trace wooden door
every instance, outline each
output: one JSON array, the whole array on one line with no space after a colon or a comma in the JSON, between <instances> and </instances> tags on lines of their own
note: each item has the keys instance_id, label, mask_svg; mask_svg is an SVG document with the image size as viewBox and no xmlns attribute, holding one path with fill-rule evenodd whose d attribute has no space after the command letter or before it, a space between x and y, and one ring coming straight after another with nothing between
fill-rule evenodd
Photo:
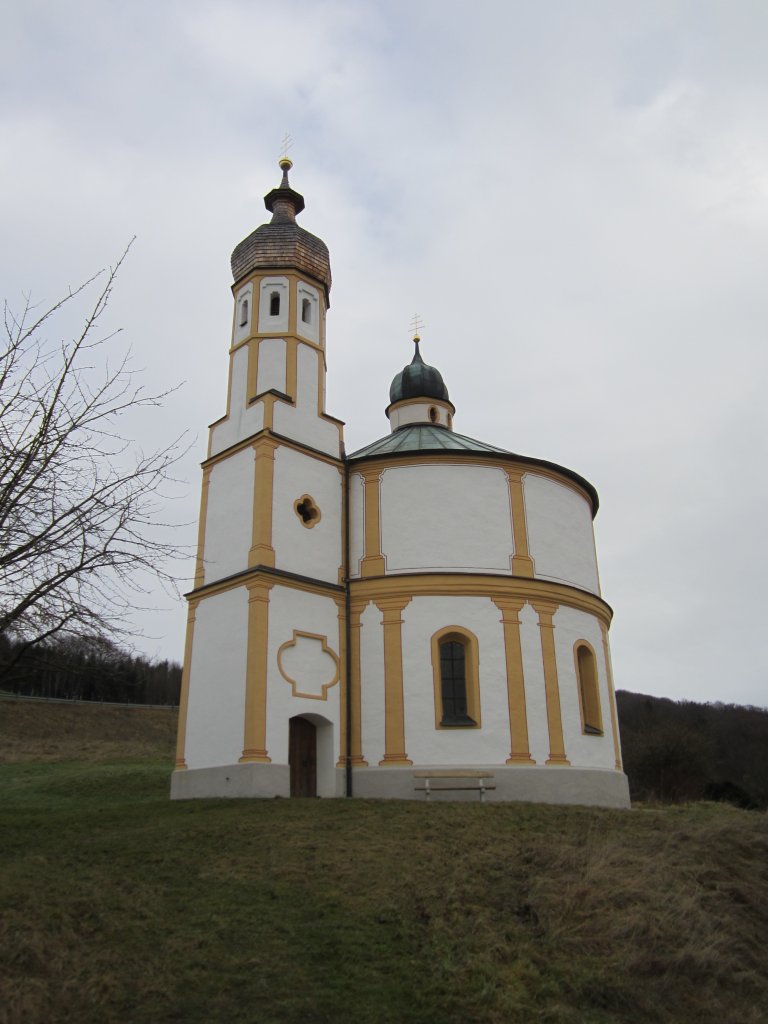
<instances>
[{"instance_id":1,"label":"wooden door","mask_svg":"<svg viewBox=\"0 0 768 1024\"><path fill-rule=\"evenodd\" d=\"M291 797L315 797L317 793L316 783L317 767L317 755L316 726L308 720L300 717L296 717L289 720L289 745L290 791Z\"/></svg>"}]
</instances>

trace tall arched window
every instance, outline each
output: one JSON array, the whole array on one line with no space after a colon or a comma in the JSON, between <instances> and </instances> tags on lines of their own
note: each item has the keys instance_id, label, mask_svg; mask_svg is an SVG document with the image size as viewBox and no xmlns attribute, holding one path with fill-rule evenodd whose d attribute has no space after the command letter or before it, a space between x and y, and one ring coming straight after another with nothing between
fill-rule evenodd
<instances>
[{"instance_id":1,"label":"tall arched window","mask_svg":"<svg viewBox=\"0 0 768 1024\"><path fill-rule=\"evenodd\" d=\"M273 291L270 296L270 316L275 317L280 315L280 295L278 291Z\"/></svg>"},{"instance_id":2,"label":"tall arched window","mask_svg":"<svg viewBox=\"0 0 768 1024\"><path fill-rule=\"evenodd\" d=\"M460 627L451 626L441 630L432 637L432 654L435 702L435 723L437 728L476 727L480 726L480 708L478 679L479 667L477 640L473 633Z\"/></svg>"},{"instance_id":3,"label":"tall arched window","mask_svg":"<svg viewBox=\"0 0 768 1024\"><path fill-rule=\"evenodd\" d=\"M602 735L603 731L598 684L597 665L594 650L586 641L578 641L574 649L582 727L584 733L591 735Z\"/></svg>"},{"instance_id":4,"label":"tall arched window","mask_svg":"<svg viewBox=\"0 0 768 1024\"><path fill-rule=\"evenodd\" d=\"M240 312L240 327L245 327L248 323L249 303L247 298L244 298L241 303Z\"/></svg>"}]
</instances>

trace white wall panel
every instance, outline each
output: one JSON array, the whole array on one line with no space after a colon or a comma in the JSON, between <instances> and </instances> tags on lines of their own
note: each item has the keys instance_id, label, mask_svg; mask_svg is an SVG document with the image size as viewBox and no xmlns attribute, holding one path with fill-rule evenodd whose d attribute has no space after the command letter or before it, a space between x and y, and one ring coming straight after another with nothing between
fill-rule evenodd
<instances>
[{"instance_id":1,"label":"white wall panel","mask_svg":"<svg viewBox=\"0 0 768 1024\"><path fill-rule=\"evenodd\" d=\"M288 721L292 716L308 714L319 715L333 723L338 738L340 687L339 681L328 690L326 699L315 699L307 697L294 697L291 685L279 671L277 653L282 644L292 641L294 630L326 637L328 646L338 658L340 654L338 608L334 599L277 585L270 592L269 614L267 748L273 763L286 764L288 759ZM334 749L333 757L338 759L338 749Z\"/></svg>"},{"instance_id":2,"label":"white wall panel","mask_svg":"<svg viewBox=\"0 0 768 1024\"><path fill-rule=\"evenodd\" d=\"M362 734L362 753L370 766L375 767L384 756L385 750L384 727L385 718L384 687L384 655L382 623L382 612L371 602L361 616L360 642L361 656Z\"/></svg>"},{"instance_id":3,"label":"white wall panel","mask_svg":"<svg viewBox=\"0 0 768 1024\"><path fill-rule=\"evenodd\" d=\"M500 612L488 597L420 597L412 600L405 608L402 618L406 751L415 764L435 764L456 765L504 763L510 751L510 737L503 638ZM479 653L479 686L482 724L480 728L438 729L435 725L434 679L431 655L431 638L435 632L448 626L455 626L469 630L477 637Z\"/></svg>"},{"instance_id":4,"label":"white wall panel","mask_svg":"<svg viewBox=\"0 0 768 1024\"><path fill-rule=\"evenodd\" d=\"M601 632L598 621L587 613L561 606L554 618L555 628L554 632L566 755L573 766L601 768L615 768L615 759L611 723L609 697ZM576 669L573 652L574 644L579 640L587 640L595 652L603 732L603 736L587 735L582 732Z\"/></svg>"},{"instance_id":5,"label":"white wall panel","mask_svg":"<svg viewBox=\"0 0 768 1024\"><path fill-rule=\"evenodd\" d=\"M286 277L272 277L262 279L260 287L258 329L258 333L282 333L287 331L288 327L289 301L289 283ZM280 296L280 305L278 315L272 316L270 311L271 305L271 296L274 292Z\"/></svg>"},{"instance_id":6,"label":"white wall panel","mask_svg":"<svg viewBox=\"0 0 768 1024\"><path fill-rule=\"evenodd\" d=\"M315 348L299 343L297 357L297 387L296 406L290 406L277 401L274 410L274 428L277 433L303 442L323 452L338 457L339 451L339 433L337 427L331 422L320 417L318 410L318 375L325 371L322 364L323 354Z\"/></svg>"},{"instance_id":7,"label":"white wall panel","mask_svg":"<svg viewBox=\"0 0 768 1024\"><path fill-rule=\"evenodd\" d=\"M190 673L190 685L186 735L186 761L189 769L237 763L243 750L247 621L248 613L247 592L246 588L237 588L202 600L197 608Z\"/></svg>"},{"instance_id":8,"label":"white wall panel","mask_svg":"<svg viewBox=\"0 0 768 1024\"><path fill-rule=\"evenodd\" d=\"M536 577L567 583L599 594L597 570L590 504L568 486L528 472L524 477L524 489L530 554L534 559Z\"/></svg>"},{"instance_id":9,"label":"white wall panel","mask_svg":"<svg viewBox=\"0 0 768 1024\"><path fill-rule=\"evenodd\" d=\"M256 394L260 394L273 389L286 394L286 341L281 338L267 338L259 341Z\"/></svg>"},{"instance_id":10,"label":"white wall panel","mask_svg":"<svg viewBox=\"0 0 768 1024\"><path fill-rule=\"evenodd\" d=\"M205 584L226 577L247 568L252 536L254 473L254 454L252 448L246 448L213 465L210 478L205 536L204 558Z\"/></svg>"},{"instance_id":11,"label":"white wall panel","mask_svg":"<svg viewBox=\"0 0 768 1024\"><path fill-rule=\"evenodd\" d=\"M364 529L364 484L362 475L358 473L350 473L349 482L350 538L350 561L349 572L351 577L358 577L360 573L360 561L363 557L365 552Z\"/></svg>"},{"instance_id":12,"label":"white wall panel","mask_svg":"<svg viewBox=\"0 0 768 1024\"><path fill-rule=\"evenodd\" d=\"M519 615L521 644L526 700L529 740L529 750L533 759L539 764L543 765L549 756L549 743L543 661L538 617L531 606L526 603Z\"/></svg>"},{"instance_id":13,"label":"white wall panel","mask_svg":"<svg viewBox=\"0 0 768 1024\"><path fill-rule=\"evenodd\" d=\"M337 584L342 557L342 475L337 467L285 447L279 447L275 454L273 522L273 544L276 554L276 567L288 571ZM311 528L305 527L294 509L294 503L304 494L309 494L320 511L320 517Z\"/></svg>"},{"instance_id":14,"label":"white wall panel","mask_svg":"<svg viewBox=\"0 0 768 1024\"><path fill-rule=\"evenodd\" d=\"M382 549L387 561L387 572L457 569L468 571L509 573L513 545L508 484L503 471L485 467L452 464L447 466L427 465L388 469L383 473L381 487Z\"/></svg>"},{"instance_id":15,"label":"white wall panel","mask_svg":"<svg viewBox=\"0 0 768 1024\"><path fill-rule=\"evenodd\" d=\"M211 428L211 455L215 455L258 432L263 426L263 407L261 403L247 406L247 385L248 345L244 345L232 354L230 394L230 412L228 417Z\"/></svg>"}]
</instances>

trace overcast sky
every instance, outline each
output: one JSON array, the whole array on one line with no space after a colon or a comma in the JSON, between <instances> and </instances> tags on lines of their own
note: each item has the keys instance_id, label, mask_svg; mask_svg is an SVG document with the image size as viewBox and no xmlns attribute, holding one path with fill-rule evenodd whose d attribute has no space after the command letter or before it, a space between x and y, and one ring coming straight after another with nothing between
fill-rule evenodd
<instances>
[{"instance_id":1,"label":"overcast sky","mask_svg":"<svg viewBox=\"0 0 768 1024\"><path fill-rule=\"evenodd\" d=\"M708 2L364 0L215 0L91 0L3 0L0 75L0 285L8 301L53 299L117 257L133 235L138 236L110 307L109 326L121 328L150 387L185 386L133 428L147 445L190 429L194 446L180 473L188 482L168 516L191 523L181 534L193 544L207 425L224 412L231 319L229 252L267 216L261 197L280 181L276 162L284 132L294 136L292 183L307 199L300 223L329 244L334 280L328 324L328 412L345 420L350 452L385 434L389 382L411 355L409 322L417 310L424 320L422 355L441 370L457 410L456 430L510 450L561 463L588 477L601 495L596 531L604 597L616 610L611 639L617 687L680 699L768 704L766 685L766 331L768 320L768 6L764 0ZM158 596L158 612L141 617L141 649L160 657L182 658L185 608Z\"/></svg>"}]
</instances>

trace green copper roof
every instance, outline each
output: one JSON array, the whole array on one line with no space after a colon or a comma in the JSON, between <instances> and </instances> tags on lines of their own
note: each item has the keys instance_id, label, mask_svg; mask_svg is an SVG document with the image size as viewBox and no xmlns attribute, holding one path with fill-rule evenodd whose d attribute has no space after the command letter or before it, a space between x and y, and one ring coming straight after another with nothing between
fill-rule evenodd
<instances>
[{"instance_id":1,"label":"green copper roof","mask_svg":"<svg viewBox=\"0 0 768 1024\"><path fill-rule=\"evenodd\" d=\"M427 424L414 424L399 429L379 440L351 454L349 460L395 453L447 450L510 455L508 451L453 432L444 427Z\"/></svg>"},{"instance_id":2,"label":"green copper roof","mask_svg":"<svg viewBox=\"0 0 768 1024\"><path fill-rule=\"evenodd\" d=\"M599 505L597 492L592 484L575 472L555 463L511 452L454 432L444 427L430 424L413 424L398 429L385 437L347 456L347 461L354 462L371 458L394 456L404 456L417 453L443 451L470 455L474 453L511 459L524 464L554 471L570 479L586 492L591 501L593 519Z\"/></svg>"},{"instance_id":3,"label":"green copper roof","mask_svg":"<svg viewBox=\"0 0 768 1024\"><path fill-rule=\"evenodd\" d=\"M419 339L417 335L414 339L415 345L415 353L411 362L393 380L390 389L390 402L395 403L402 400L412 398L429 398L450 401L448 392L441 375L437 369L425 363L420 355L419 346Z\"/></svg>"}]
</instances>

